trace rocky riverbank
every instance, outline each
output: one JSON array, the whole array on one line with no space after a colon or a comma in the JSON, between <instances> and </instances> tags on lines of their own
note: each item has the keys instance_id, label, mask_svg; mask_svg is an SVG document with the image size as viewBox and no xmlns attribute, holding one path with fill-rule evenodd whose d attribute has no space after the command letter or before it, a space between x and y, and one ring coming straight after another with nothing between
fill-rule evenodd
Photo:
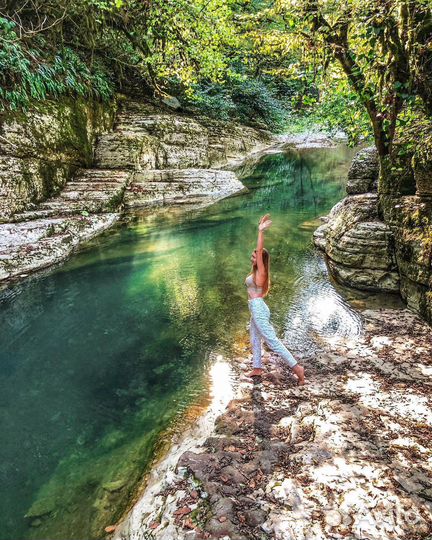
<instances>
[{"instance_id":1,"label":"rocky riverbank","mask_svg":"<svg viewBox=\"0 0 432 540\"><path fill-rule=\"evenodd\" d=\"M363 330L359 338L315 338L317 352L311 357L302 359L307 371L308 385L298 388L289 372L272 353L265 353L265 373L262 378L248 379L243 373L250 365L247 344L239 345L237 394L216 419L211 433L204 440L196 439L194 448L189 437L187 451L173 456L153 471L153 482L144 493L141 500L117 527L107 527L108 538L135 540L208 539L244 540L259 539L286 540L343 538L381 540L425 539L432 533L432 434L430 428L432 420L431 386L432 364L432 338L429 326L409 310L381 309L361 311Z\"/></svg>"},{"instance_id":2,"label":"rocky riverbank","mask_svg":"<svg viewBox=\"0 0 432 540\"><path fill-rule=\"evenodd\" d=\"M63 260L83 243L105 230L118 220L125 211L145 207L189 203L207 204L245 189L233 171L221 169L263 149L281 143L268 132L228 122L215 121L201 116L191 117L150 101L136 101L123 99L104 110L100 105L91 106L78 102L40 104L36 110L2 119L0 130L0 190L3 195L0 212L0 282L4 283L26 277L31 273Z\"/></svg>"},{"instance_id":3,"label":"rocky riverbank","mask_svg":"<svg viewBox=\"0 0 432 540\"><path fill-rule=\"evenodd\" d=\"M411 170L414 179L409 178L411 193L400 193L395 184L393 192L386 182L385 174L381 181L382 187L378 189L380 170L378 156L375 148L371 147L356 153L349 171L345 198L335 205L327 217L323 218L325 223L314 232L314 244L325 252L330 270L338 281L348 286L371 291L399 292L409 307L432 323L432 233L431 229L432 215L431 183L432 175L423 175L420 182ZM400 167L399 176L406 175Z\"/></svg>"}]
</instances>

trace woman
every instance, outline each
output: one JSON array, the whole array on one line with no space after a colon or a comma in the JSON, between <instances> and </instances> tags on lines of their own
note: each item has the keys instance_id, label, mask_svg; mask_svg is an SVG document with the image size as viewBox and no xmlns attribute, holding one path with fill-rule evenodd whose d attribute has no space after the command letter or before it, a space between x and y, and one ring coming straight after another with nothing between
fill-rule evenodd
<instances>
[{"instance_id":1,"label":"woman","mask_svg":"<svg viewBox=\"0 0 432 540\"><path fill-rule=\"evenodd\" d=\"M257 247L253 252L251 257L252 267L252 273L248 275L245 281L248 293L248 304L251 315L250 324L250 335L253 357L253 369L248 375L252 377L261 375L263 370L261 360L261 339L263 338L269 347L283 358L291 368L294 374L297 376L299 385L305 384L304 373L304 368L298 364L292 355L284 345L278 338L274 328L270 322L270 311L263 298L268 294L270 283L270 274L269 269L270 257L269 253L264 247L264 231L270 227L272 223L269 219L269 213L261 218L258 228L258 236Z\"/></svg>"}]
</instances>

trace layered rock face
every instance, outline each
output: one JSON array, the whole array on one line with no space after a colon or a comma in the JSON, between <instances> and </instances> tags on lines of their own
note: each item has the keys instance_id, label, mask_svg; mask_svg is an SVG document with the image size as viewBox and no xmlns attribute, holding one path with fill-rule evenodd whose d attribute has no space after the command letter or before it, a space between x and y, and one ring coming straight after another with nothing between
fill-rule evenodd
<instances>
[{"instance_id":1,"label":"layered rock face","mask_svg":"<svg viewBox=\"0 0 432 540\"><path fill-rule=\"evenodd\" d=\"M348 196L333 208L323 225L314 232L314 243L327 253L329 269L340 282L353 287L366 290L399 292L409 307L419 313L428 321L432 321L432 169L427 175L425 169L384 174L379 194L376 190L379 173L378 157L374 148L367 148L356 154L349 172L347 186Z\"/></svg>"},{"instance_id":2,"label":"layered rock face","mask_svg":"<svg viewBox=\"0 0 432 540\"><path fill-rule=\"evenodd\" d=\"M222 165L269 145L273 140L270 133L226 122L218 122L199 116L192 118L151 102L123 100L113 129L115 104L104 106L79 100L67 100L61 103L44 102L26 113L12 114L2 119L0 130L0 220L7 223L0 224L0 281L15 279L64 259L82 242L98 234L117 221L123 210L141 207L200 202L205 204L245 189L233 172L218 170Z\"/></svg>"},{"instance_id":3,"label":"layered rock face","mask_svg":"<svg viewBox=\"0 0 432 540\"><path fill-rule=\"evenodd\" d=\"M367 290L395 292L399 291L399 278L394 249L394 238L391 228L378 217L378 193L370 191L376 188L378 176L378 160L375 150L368 148L356 154L348 174L347 191L350 194L332 209L325 223L314 232L314 243L326 252L330 269L336 278L346 285Z\"/></svg>"},{"instance_id":4,"label":"layered rock face","mask_svg":"<svg viewBox=\"0 0 432 540\"><path fill-rule=\"evenodd\" d=\"M410 308L421 314L425 319L432 323L432 196L426 193L427 185L423 184L413 195L392 196L385 194L380 196L382 212L385 220L393 231L395 242L395 253L400 279L400 294ZM429 178L429 188L432 192L432 169Z\"/></svg>"},{"instance_id":5,"label":"layered rock face","mask_svg":"<svg viewBox=\"0 0 432 540\"><path fill-rule=\"evenodd\" d=\"M187 169L176 169L154 170L136 172L131 183L126 191L124 199L124 205L128 209L151 205L193 203L225 197L245 188L233 172L214 169L207 169L189 168Z\"/></svg>"},{"instance_id":6,"label":"layered rock face","mask_svg":"<svg viewBox=\"0 0 432 540\"><path fill-rule=\"evenodd\" d=\"M80 167L90 166L92 162L94 146L97 136L112 127L115 109L115 104L105 105L89 100L79 99L65 99L55 102L47 102L36 104L30 111L4 114L0 118L0 221L9 221L14 214L59 192Z\"/></svg>"},{"instance_id":7,"label":"layered rock face","mask_svg":"<svg viewBox=\"0 0 432 540\"><path fill-rule=\"evenodd\" d=\"M130 101L125 104L118 117L114 131L101 137L96 149L96 166L105 169L128 169L133 171L133 175L127 187L124 201L126 209L145 206L213 200L242 190L243 186L234 173L217 169L233 160L242 157L269 144L273 139L268 132L226 122L215 121L201 116L193 118L162 110L154 104Z\"/></svg>"}]
</instances>

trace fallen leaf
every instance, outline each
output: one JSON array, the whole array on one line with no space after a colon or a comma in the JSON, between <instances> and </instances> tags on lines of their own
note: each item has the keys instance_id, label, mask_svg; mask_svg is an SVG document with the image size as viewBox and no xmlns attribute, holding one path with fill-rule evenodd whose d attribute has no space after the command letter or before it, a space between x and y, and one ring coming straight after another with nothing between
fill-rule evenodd
<instances>
[{"instance_id":1,"label":"fallen leaf","mask_svg":"<svg viewBox=\"0 0 432 540\"><path fill-rule=\"evenodd\" d=\"M174 515L178 516L182 516L188 514L192 511L190 507L185 506L180 509L177 509L174 513Z\"/></svg>"},{"instance_id":2,"label":"fallen leaf","mask_svg":"<svg viewBox=\"0 0 432 540\"><path fill-rule=\"evenodd\" d=\"M183 526L190 529L195 529L196 525L193 522L191 518L187 518L183 523Z\"/></svg>"}]
</instances>

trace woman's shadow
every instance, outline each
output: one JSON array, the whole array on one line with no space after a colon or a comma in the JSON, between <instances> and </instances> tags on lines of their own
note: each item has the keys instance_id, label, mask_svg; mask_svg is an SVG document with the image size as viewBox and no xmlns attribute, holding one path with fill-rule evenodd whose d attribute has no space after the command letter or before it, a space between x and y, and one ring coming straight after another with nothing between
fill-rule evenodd
<instances>
[{"instance_id":1,"label":"woman's shadow","mask_svg":"<svg viewBox=\"0 0 432 540\"><path fill-rule=\"evenodd\" d=\"M252 408L254 415L253 429L255 436L257 436L263 441L270 440L271 435L272 415L266 408L266 402L262 394L264 377L261 375L252 377L253 381L253 387L251 392L252 404Z\"/></svg>"}]
</instances>

